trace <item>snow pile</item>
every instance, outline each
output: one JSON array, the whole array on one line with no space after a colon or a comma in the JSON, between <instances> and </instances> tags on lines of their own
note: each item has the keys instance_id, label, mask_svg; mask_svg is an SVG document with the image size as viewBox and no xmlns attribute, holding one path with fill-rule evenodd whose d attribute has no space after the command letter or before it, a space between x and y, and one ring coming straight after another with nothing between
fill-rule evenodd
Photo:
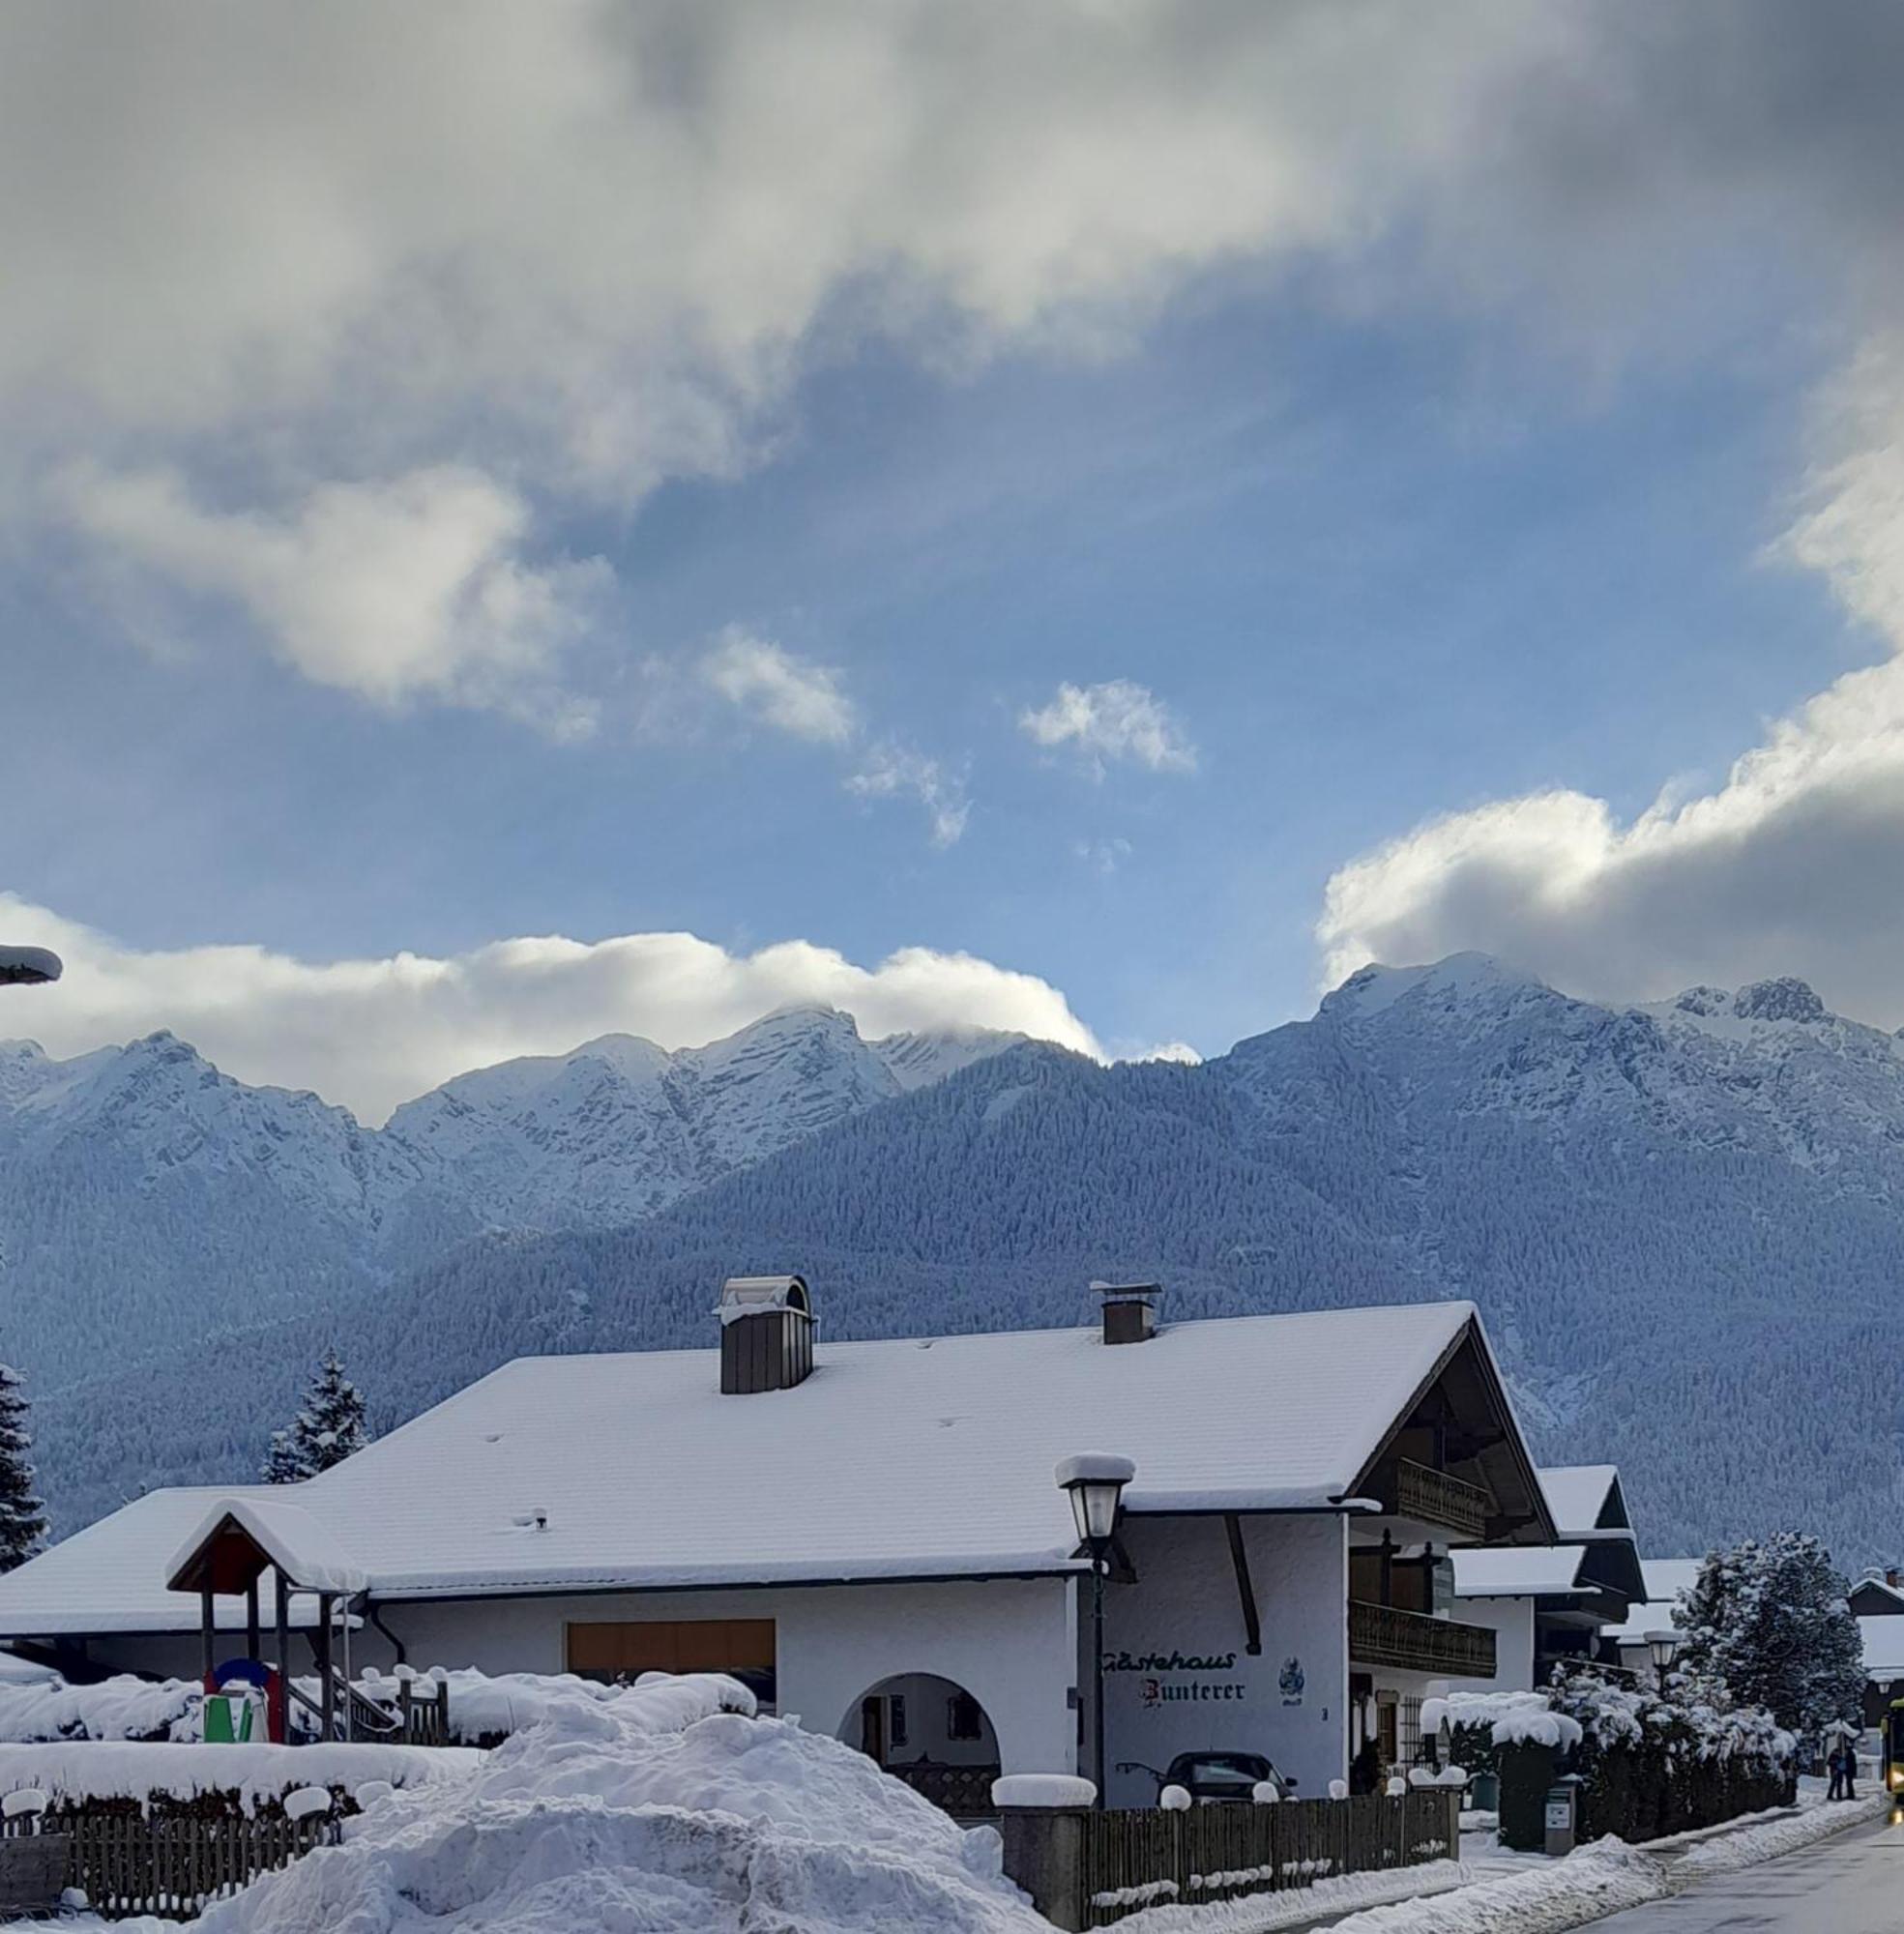
<instances>
[{"instance_id":1,"label":"snow pile","mask_svg":"<svg viewBox=\"0 0 1904 1934\"><path fill-rule=\"evenodd\" d=\"M787 1721L747 1717L748 1696L732 1682L707 1675L640 1685L610 1700L559 1704L544 1722L484 1755L464 1777L390 1795L346 1825L343 1844L314 1853L206 1910L198 1934L393 1934L426 1923L439 1934L633 1934L633 1929L692 1929L698 1934L798 1928L801 1934L1049 1934L1046 1924L997 1870L997 1836L966 1831L854 1749Z\"/></svg>"},{"instance_id":2,"label":"snow pile","mask_svg":"<svg viewBox=\"0 0 1904 1934\"><path fill-rule=\"evenodd\" d=\"M206 1795L234 1794L246 1814L301 1787L319 1786L354 1795L366 1783L380 1780L401 1789L467 1776L482 1762L483 1754L461 1748L428 1748L359 1743L289 1746L266 1744L191 1744L89 1742L0 1746L0 1795L30 1789L49 1791L56 1806L98 1799L149 1801L157 1796L185 1802Z\"/></svg>"},{"instance_id":3,"label":"snow pile","mask_svg":"<svg viewBox=\"0 0 1904 1934\"><path fill-rule=\"evenodd\" d=\"M1675 1883L1738 1869L1790 1853L1852 1826L1885 1816L1891 1803L1889 1796L1880 1794L1857 1803L1817 1802L1795 1812L1765 1819L1740 1831L1710 1838L1688 1849L1677 1861L1674 1871Z\"/></svg>"},{"instance_id":4,"label":"snow pile","mask_svg":"<svg viewBox=\"0 0 1904 1934\"><path fill-rule=\"evenodd\" d=\"M1479 1875L1473 1866L1442 1860L1399 1871L1356 1873L1321 1879L1304 1888L1209 1904L1157 1906L1116 1921L1117 1934L1275 1934L1275 1930L1307 1926L1330 1914L1446 1892L1474 1884Z\"/></svg>"},{"instance_id":5,"label":"snow pile","mask_svg":"<svg viewBox=\"0 0 1904 1934\"><path fill-rule=\"evenodd\" d=\"M154 1741L196 1736L201 1688L195 1682L152 1682L125 1674L86 1686L69 1685L58 1673L30 1667L36 1677L16 1677L11 1670L0 1682L0 1744L32 1744L64 1740Z\"/></svg>"}]
</instances>

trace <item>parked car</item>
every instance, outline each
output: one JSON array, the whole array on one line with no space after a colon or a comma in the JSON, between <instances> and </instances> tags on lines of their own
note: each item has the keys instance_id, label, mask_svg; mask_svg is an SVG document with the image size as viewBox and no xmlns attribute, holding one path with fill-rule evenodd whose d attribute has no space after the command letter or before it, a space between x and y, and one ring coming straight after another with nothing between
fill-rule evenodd
<instances>
[{"instance_id":1,"label":"parked car","mask_svg":"<svg viewBox=\"0 0 1904 1934\"><path fill-rule=\"evenodd\" d=\"M1159 1793L1167 1785L1183 1786L1197 1803L1251 1802L1256 1784L1268 1782L1274 1786L1280 1799L1288 1799L1294 1794L1298 1781L1280 1773L1266 1755L1222 1749L1179 1753L1162 1772L1142 1762L1119 1762L1119 1771L1146 1771L1157 1780Z\"/></svg>"}]
</instances>

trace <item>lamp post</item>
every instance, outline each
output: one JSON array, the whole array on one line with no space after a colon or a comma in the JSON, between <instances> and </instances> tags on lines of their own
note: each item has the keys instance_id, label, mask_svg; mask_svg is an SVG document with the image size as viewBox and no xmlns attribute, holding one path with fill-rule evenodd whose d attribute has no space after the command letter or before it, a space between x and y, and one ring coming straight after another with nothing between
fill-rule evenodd
<instances>
[{"instance_id":1,"label":"lamp post","mask_svg":"<svg viewBox=\"0 0 1904 1934\"><path fill-rule=\"evenodd\" d=\"M1103 1582L1107 1557L1116 1530L1122 1494L1136 1473L1134 1463L1128 1457L1107 1453L1080 1453L1061 1460L1055 1470L1056 1483L1069 1494L1079 1542L1090 1552L1093 1580L1093 1720L1094 1742L1093 1776L1097 1789L1096 1805L1104 1807L1103 1620Z\"/></svg>"},{"instance_id":2,"label":"lamp post","mask_svg":"<svg viewBox=\"0 0 1904 1934\"><path fill-rule=\"evenodd\" d=\"M0 985L20 985L43 984L57 981L63 972L63 965L58 955L47 950L22 946L0 946Z\"/></svg>"},{"instance_id":3,"label":"lamp post","mask_svg":"<svg viewBox=\"0 0 1904 1934\"><path fill-rule=\"evenodd\" d=\"M1655 1667L1657 1692L1663 1697L1666 1689L1666 1675L1675 1661L1681 1647L1678 1633L1667 1631L1647 1633L1646 1640L1651 1659Z\"/></svg>"}]
</instances>

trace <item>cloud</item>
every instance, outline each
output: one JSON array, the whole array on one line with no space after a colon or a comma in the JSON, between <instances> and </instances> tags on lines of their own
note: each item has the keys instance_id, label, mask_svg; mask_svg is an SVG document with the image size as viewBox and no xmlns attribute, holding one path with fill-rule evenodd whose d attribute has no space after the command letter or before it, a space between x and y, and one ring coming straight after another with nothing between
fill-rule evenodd
<instances>
[{"instance_id":1,"label":"cloud","mask_svg":"<svg viewBox=\"0 0 1904 1934\"><path fill-rule=\"evenodd\" d=\"M182 477L169 469L112 475L82 465L63 479L64 501L73 522L130 565L178 590L228 600L243 610L278 658L310 680L394 709L425 698L521 712L567 733L587 729L587 710L557 695L561 659L585 629L588 609L611 574L600 560L529 565L520 553L531 516L523 499L478 472L451 466L421 470L382 483L320 485L283 518L208 511L193 501Z\"/></svg>"},{"instance_id":2,"label":"cloud","mask_svg":"<svg viewBox=\"0 0 1904 1934\"><path fill-rule=\"evenodd\" d=\"M865 799L909 795L917 799L926 811L933 844L942 849L956 843L963 835L971 809L963 776L948 771L941 761L897 742L889 741L873 746L862 766L845 780L847 791Z\"/></svg>"},{"instance_id":3,"label":"cloud","mask_svg":"<svg viewBox=\"0 0 1904 1934\"><path fill-rule=\"evenodd\" d=\"M809 941L790 940L741 955L687 933L630 934L589 943L554 936L505 939L446 959L410 954L313 963L248 945L142 952L11 895L0 894L0 924L10 942L52 947L68 971L57 986L8 995L0 1025L63 1056L169 1027L240 1079L314 1089L369 1121L381 1121L395 1104L465 1069L526 1053L560 1053L602 1032L634 1032L670 1048L717 1039L788 1002L826 1002L852 1012L867 1037L965 1023L1014 1031L1102 1058L1097 1040L1048 982L970 955L908 947L867 969Z\"/></svg>"},{"instance_id":4,"label":"cloud","mask_svg":"<svg viewBox=\"0 0 1904 1934\"><path fill-rule=\"evenodd\" d=\"M1370 959L1412 963L1469 947L1501 954L1575 991L1617 998L1660 997L1697 981L1731 983L1786 972L1805 976L1837 1009L1897 1026L1904 1014L1904 358L1892 343L1873 342L1820 407L1817 455L1799 514L1772 555L1822 572L1851 617L1880 638L1891 657L1845 675L1768 730L1714 790L1690 797L1669 786L1646 811L1623 826L1605 802L1571 790L1549 790L1441 817L1345 865L1330 880L1317 931L1331 982Z\"/></svg>"},{"instance_id":5,"label":"cloud","mask_svg":"<svg viewBox=\"0 0 1904 1934\"><path fill-rule=\"evenodd\" d=\"M741 627L729 625L701 661L705 682L734 705L768 725L796 737L835 746L847 744L857 731L856 710L841 690L838 671L806 661Z\"/></svg>"},{"instance_id":6,"label":"cloud","mask_svg":"<svg viewBox=\"0 0 1904 1934\"><path fill-rule=\"evenodd\" d=\"M1827 328L1894 310L1901 263L1893 76L1904 57L1904 14L1859 0L1702 0L1635 11L1529 0L1329 0L934 5L729 0L384 6L373 0L251 0L238 33L220 9L132 9L103 37L80 8L0 11L0 177L32 187L0 205L9 299L0 308L0 503L15 522L44 513L47 474L81 456L110 480L174 479L126 530L103 515L89 525L102 544L184 550L270 624L287 664L376 701L496 702L572 607L550 569L519 561L564 516L626 511L669 479L733 479L785 444L805 376L875 341L943 368L1011 353L1097 358L1130 344L1179 291L1297 275L1350 304L1535 310L1540 335L1588 344L1751 308L1710 300L1745 264L1756 291L1783 273ZM259 544L308 549L322 521L455 469L516 508L484 577L475 663L443 664L429 591L380 664L347 663L286 618L282 591L257 589ZM215 526L253 554L239 589L203 560Z\"/></svg>"},{"instance_id":7,"label":"cloud","mask_svg":"<svg viewBox=\"0 0 1904 1934\"><path fill-rule=\"evenodd\" d=\"M1143 686L1122 679L1086 687L1062 682L1049 703L1027 711L1018 719L1021 731L1046 748L1070 747L1079 754L1096 777L1101 779L1108 762L1130 761L1156 772L1189 772L1195 769L1198 755L1183 726L1161 701Z\"/></svg>"}]
</instances>

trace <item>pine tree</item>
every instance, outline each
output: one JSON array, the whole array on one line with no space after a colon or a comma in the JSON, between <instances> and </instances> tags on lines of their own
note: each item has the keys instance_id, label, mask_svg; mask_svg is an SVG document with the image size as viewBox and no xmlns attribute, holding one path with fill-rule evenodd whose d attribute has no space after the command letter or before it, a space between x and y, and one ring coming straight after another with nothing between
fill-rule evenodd
<instances>
[{"instance_id":1,"label":"pine tree","mask_svg":"<svg viewBox=\"0 0 1904 1934\"><path fill-rule=\"evenodd\" d=\"M27 1426L28 1407L21 1377L13 1367L0 1364L0 1572L11 1571L38 1552L48 1530L43 1505L34 1488L34 1470L28 1456L32 1441Z\"/></svg>"},{"instance_id":2,"label":"pine tree","mask_svg":"<svg viewBox=\"0 0 1904 1934\"><path fill-rule=\"evenodd\" d=\"M1752 1540L1707 1556L1695 1583L1683 1597L1681 1614L1685 1636L1683 1663L1722 1683L1737 1702L1768 1709L1780 1725L1809 1735L1835 1721L1860 1719L1865 1684L1859 1626L1849 1607L1846 1581L1834 1570L1819 1538L1787 1531L1761 1544Z\"/></svg>"},{"instance_id":3,"label":"pine tree","mask_svg":"<svg viewBox=\"0 0 1904 1934\"><path fill-rule=\"evenodd\" d=\"M346 1377L335 1348L328 1349L306 1393L304 1403L289 1428L275 1431L261 1476L270 1483L294 1483L322 1472L362 1449L367 1441L365 1398Z\"/></svg>"}]
</instances>

